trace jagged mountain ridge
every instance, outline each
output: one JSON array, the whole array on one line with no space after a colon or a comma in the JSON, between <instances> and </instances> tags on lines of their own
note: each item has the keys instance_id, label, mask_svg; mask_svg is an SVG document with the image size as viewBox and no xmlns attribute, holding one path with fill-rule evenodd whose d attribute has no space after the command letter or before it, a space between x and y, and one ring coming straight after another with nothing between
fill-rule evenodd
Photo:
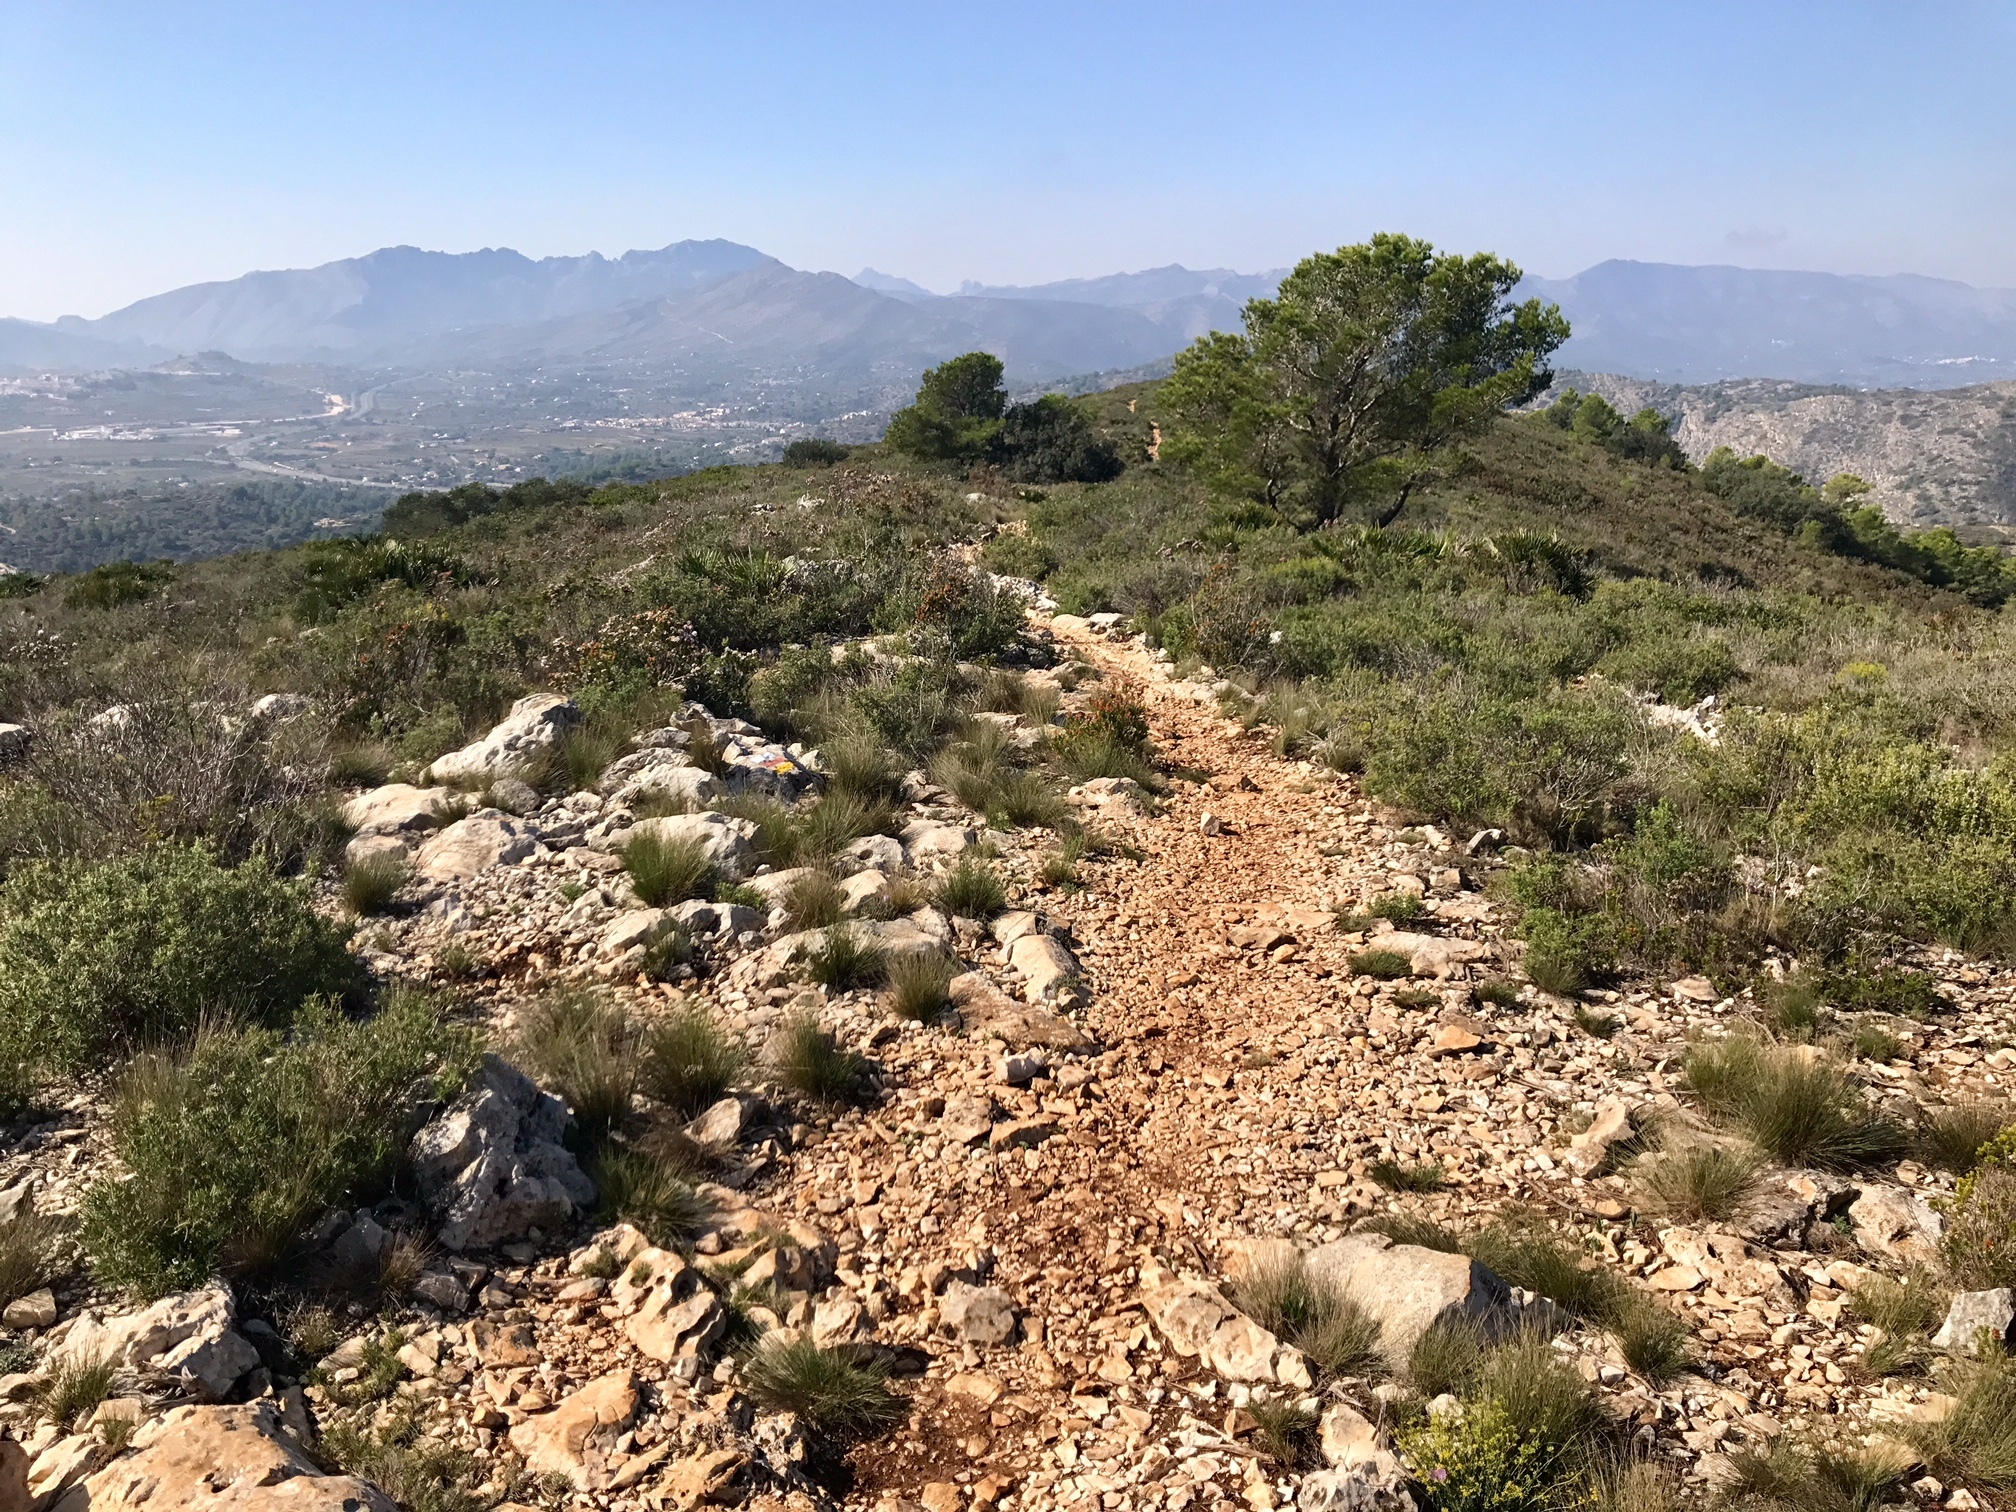
<instances>
[{"instance_id":1,"label":"jagged mountain ridge","mask_svg":"<svg viewBox=\"0 0 2016 1512\"><path fill-rule=\"evenodd\" d=\"M1945 390L1863 390L1756 379L1692 386L1664 384L1618 375L1562 371L1556 385L1601 394L1626 414L1648 406L1676 419L1675 437L1695 462L1720 445L1744 455L1763 454L1819 482L1841 471L1853 472L1873 484L1874 497L1891 520L1921 526L1946 524L1996 530L2016 528L2016 381Z\"/></svg>"}]
</instances>

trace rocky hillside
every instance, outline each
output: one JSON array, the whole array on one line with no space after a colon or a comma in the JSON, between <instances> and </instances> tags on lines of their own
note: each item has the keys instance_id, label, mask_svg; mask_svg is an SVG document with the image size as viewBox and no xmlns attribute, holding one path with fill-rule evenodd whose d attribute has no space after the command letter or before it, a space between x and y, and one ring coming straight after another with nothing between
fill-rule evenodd
<instances>
[{"instance_id":1,"label":"rocky hillside","mask_svg":"<svg viewBox=\"0 0 2016 1512\"><path fill-rule=\"evenodd\" d=\"M1723 445L1743 456L1761 454L1818 482L1842 471L1858 474L1873 485L1873 497L1893 522L1921 527L1946 525L1998 532L2016 526L2016 384L2000 383L1946 390L1855 390L1768 380L1742 380L1697 386L1664 385L1611 374L1561 374L1561 384L1599 393L1628 414L1648 405L1678 419L1673 435L1696 462Z\"/></svg>"},{"instance_id":2,"label":"rocky hillside","mask_svg":"<svg viewBox=\"0 0 2016 1512\"><path fill-rule=\"evenodd\" d=\"M1938 1393L1892 1358L1971 1350L1978 1326L2009 1332L2009 1291L1951 1291L1939 1274L1953 1175L1922 1158L1841 1165L1826 1144L1737 1156L1736 1126L1700 1094L1700 1037L1731 1044L1759 1005L1699 978L1634 980L1575 1001L1521 983L1521 950L1488 892L1502 838L1404 827L1336 772L1280 758L1138 640L1062 615L1032 632L1059 672L1027 677L1071 713L1102 688L1138 688L1154 749L1177 777L1159 799L1128 778L1088 781L1068 794L1101 843L1062 865L1044 829L994 826L921 771L905 777L898 836L851 840L823 871L768 863L760 824L722 809L752 793L816 814L831 760L694 708L570 797L544 799L511 777L580 718L568 701L541 697L412 784L359 792L348 804L353 864L398 858L401 881L360 937L375 975L462 988L466 1012L503 1048L414 1139L415 1198L327 1215L303 1241L326 1269L370 1272L376 1301L315 1320L216 1282L136 1309L76 1276L9 1301L23 1367L0 1382L13 1506L192 1508L228 1484L236 1505L480 1505L506 1497L616 1508L703 1505L973 1508L1410 1505L1436 1473L1470 1473L1465 1380L1509 1359L1583 1405L1583 1436L1626 1442L1689 1496L1755 1476L1755 1459L1822 1433L1902 1468L1973 1402ZM533 1028L557 991L586 989L643 1032L696 1012L758 1056L686 1125L680 1140L703 1178L676 1221L644 1202L612 1227L568 1131L587 1118L592 1078ZM1924 959L1951 998L1935 1017L1866 1023L1846 1064L1878 1111L1977 1107L2007 1091L2013 976L1946 953ZM13 1141L0 1172L12 1225L66 1212L113 1160L103 1102L84 1094ZM635 849L641 836L698 845L737 901L664 902ZM1970 1492L1922 1474L1892 1495L1959 1508ZM904 962L944 962L935 993L906 999ZM991 726L1021 742L1045 724L1041 700ZM1698 1173L1713 1151L1729 1156L1719 1185ZM833 1064L809 1072L806 1035Z\"/></svg>"}]
</instances>

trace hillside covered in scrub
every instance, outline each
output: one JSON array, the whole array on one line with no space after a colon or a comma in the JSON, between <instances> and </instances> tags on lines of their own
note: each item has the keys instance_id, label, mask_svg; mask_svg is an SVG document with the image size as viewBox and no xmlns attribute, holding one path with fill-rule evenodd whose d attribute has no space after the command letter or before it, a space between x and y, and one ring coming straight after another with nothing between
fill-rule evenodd
<instances>
[{"instance_id":1,"label":"hillside covered in scrub","mask_svg":"<svg viewBox=\"0 0 2016 1512\"><path fill-rule=\"evenodd\" d=\"M179 1446L237 1444L247 1504L288 1483L344 1505L477 1512L500 1506L1041 1509L1088 1505L1537 1512L1571 1502L1641 1512L1698 1500L1769 1512L1996 1504L2016 1493L2016 1265L2016 654L2004 557L1885 523L1850 477L1810 482L1761 457L1686 462L1661 418L1578 396L1529 412L1567 327L1502 264L1384 238L1310 260L1157 383L1013 405L984 353L934 367L879 446L800 442L785 461L640 483L476 485L400 498L376 534L206 560L0 580L0 1458L39 1509L113 1506L151 1475L154 1510L201 1504ZM1407 348L1362 392L1311 387L1295 357L1354 341ZM1322 323L1353 301L1412 312L1406 330Z\"/></svg>"}]
</instances>

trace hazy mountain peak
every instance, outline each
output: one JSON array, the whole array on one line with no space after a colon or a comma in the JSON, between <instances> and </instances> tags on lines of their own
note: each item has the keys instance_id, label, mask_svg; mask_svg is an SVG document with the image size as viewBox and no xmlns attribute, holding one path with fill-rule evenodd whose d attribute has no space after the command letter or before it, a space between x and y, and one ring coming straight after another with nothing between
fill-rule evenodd
<instances>
[{"instance_id":1,"label":"hazy mountain peak","mask_svg":"<svg viewBox=\"0 0 2016 1512\"><path fill-rule=\"evenodd\" d=\"M900 299L916 301L940 297L929 290L909 279L880 272L870 267L865 267L850 280L865 288Z\"/></svg>"}]
</instances>

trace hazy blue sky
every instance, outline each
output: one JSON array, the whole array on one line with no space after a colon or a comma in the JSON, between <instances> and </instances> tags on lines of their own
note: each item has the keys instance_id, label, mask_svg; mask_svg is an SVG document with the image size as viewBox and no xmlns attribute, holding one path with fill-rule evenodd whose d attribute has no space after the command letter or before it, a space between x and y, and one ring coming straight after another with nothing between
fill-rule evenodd
<instances>
[{"instance_id":1,"label":"hazy blue sky","mask_svg":"<svg viewBox=\"0 0 2016 1512\"><path fill-rule=\"evenodd\" d=\"M1179 262L1258 270L1383 229L1404 229L1456 248L1496 250L1554 277L1608 257L1941 275L2016 286L2016 4L1703 3L1067 4L474 4L103 4L0 0L0 315L95 314L180 283L324 261L399 242L455 251L502 244L539 256L727 236L809 269L875 266L947 290L963 278L1015 283Z\"/></svg>"}]
</instances>

